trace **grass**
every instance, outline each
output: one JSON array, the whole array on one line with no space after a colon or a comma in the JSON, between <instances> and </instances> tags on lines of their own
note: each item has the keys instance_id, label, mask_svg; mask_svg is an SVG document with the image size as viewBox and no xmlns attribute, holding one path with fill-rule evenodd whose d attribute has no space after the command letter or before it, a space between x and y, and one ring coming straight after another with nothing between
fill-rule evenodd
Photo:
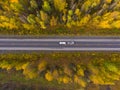
<instances>
[{"instance_id":1,"label":"grass","mask_svg":"<svg viewBox=\"0 0 120 90\"><path fill-rule=\"evenodd\" d=\"M82 62L90 60L99 59L103 58L107 60L110 59L110 60L114 58L119 59L120 59L120 53L118 52L46 52L48 53L44 52L39 52L35 53L37 52L25 53L15 53L17 52L11 54L11 53L0 54L0 61L3 60L13 60L11 61L19 60L21 62L28 61L32 62L30 61L36 61L40 59L41 61L41 59L46 60L50 63L54 63L53 62L59 63L61 63L59 62L64 63L64 60L69 63L71 61L73 62L81 60L80 61L82 60ZM50 61L52 60L52 62Z\"/></svg>"},{"instance_id":2,"label":"grass","mask_svg":"<svg viewBox=\"0 0 120 90\"><path fill-rule=\"evenodd\" d=\"M41 29L29 30L22 29L16 30L2 29L1 27L0 31L0 35L25 35L40 36L40 35L43 36L49 35L54 36L58 36L56 35L63 36L119 36L120 34L120 29L102 29L90 27L80 27L82 28L78 27L73 27L70 29L65 27L59 26L61 27L53 27L45 30Z\"/></svg>"}]
</instances>

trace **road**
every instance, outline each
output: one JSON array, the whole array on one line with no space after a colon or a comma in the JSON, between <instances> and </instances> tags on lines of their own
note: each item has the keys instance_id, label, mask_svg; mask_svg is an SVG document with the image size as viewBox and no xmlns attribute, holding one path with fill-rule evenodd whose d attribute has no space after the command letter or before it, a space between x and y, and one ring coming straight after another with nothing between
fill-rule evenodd
<instances>
[{"instance_id":1,"label":"road","mask_svg":"<svg viewBox=\"0 0 120 90\"><path fill-rule=\"evenodd\" d=\"M12 38L0 38L0 51L120 51L120 38L98 38L100 37L94 38L87 37L83 38L85 37L79 38L81 37L73 38L66 38L62 37L64 38L36 38L38 39L32 38L34 39L26 38L16 38L18 39ZM66 44L66 45L60 45L59 42L66 42ZM67 44L69 42L70 42L72 41L75 43L72 45Z\"/></svg>"}]
</instances>

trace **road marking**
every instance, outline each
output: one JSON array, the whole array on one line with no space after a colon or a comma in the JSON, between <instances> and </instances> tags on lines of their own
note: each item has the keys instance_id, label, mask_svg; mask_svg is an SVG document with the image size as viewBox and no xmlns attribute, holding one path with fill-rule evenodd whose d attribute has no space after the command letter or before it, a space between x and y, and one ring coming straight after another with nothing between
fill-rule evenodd
<instances>
[{"instance_id":1,"label":"road marking","mask_svg":"<svg viewBox=\"0 0 120 90\"><path fill-rule=\"evenodd\" d=\"M9 48L11 47L1 48L0 46L0 50L8 50L13 51L18 50L23 51L21 50L31 51L29 50L34 51L40 51L38 50L47 51L120 51L120 48L35 48L31 47L33 48L27 47L28 48L24 47L20 48L21 47L17 47Z\"/></svg>"},{"instance_id":2,"label":"road marking","mask_svg":"<svg viewBox=\"0 0 120 90\"><path fill-rule=\"evenodd\" d=\"M59 41L57 42L62 41L86 41L99 42L105 42L103 41L107 42L111 42L110 41L114 42L118 42L119 41L120 43L120 39L0 39L0 41L18 41L16 42L21 41L33 41L31 42L35 41L33 42L38 41L49 41L47 42L52 41Z\"/></svg>"}]
</instances>

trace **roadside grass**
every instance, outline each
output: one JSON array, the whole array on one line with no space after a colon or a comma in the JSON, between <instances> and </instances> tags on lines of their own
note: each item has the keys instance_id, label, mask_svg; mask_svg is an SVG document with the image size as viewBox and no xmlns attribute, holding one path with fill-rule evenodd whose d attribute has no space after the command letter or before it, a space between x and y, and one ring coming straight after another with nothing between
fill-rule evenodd
<instances>
[{"instance_id":1,"label":"roadside grass","mask_svg":"<svg viewBox=\"0 0 120 90\"><path fill-rule=\"evenodd\" d=\"M55 64L59 63L57 64L61 63L78 62L76 63L80 62L84 62L89 63L88 61L95 60L97 59L98 60L102 58L106 60L110 60L109 59L111 60L115 58L118 62L120 59L120 52L46 52L48 53L44 52L37 52L21 53L17 52L19 53L14 52L16 53L12 52L14 53L6 53L0 54L0 61L3 60L10 60L14 61L17 60L21 62L25 62L28 61L32 62L33 61L37 61L42 59L44 60L48 60L46 61L52 64L57 63Z\"/></svg>"},{"instance_id":2,"label":"roadside grass","mask_svg":"<svg viewBox=\"0 0 120 90\"><path fill-rule=\"evenodd\" d=\"M60 36L119 36L120 34L120 29L114 29L116 28L112 29L103 29L91 27L80 27L82 28L78 27L67 28L65 27L60 26L58 27L51 27L47 29L43 30L45 29L40 29L40 28L32 30L21 29L17 30L14 29L12 30L0 28L0 35L25 35L40 36L47 36L45 35L55 36L59 35Z\"/></svg>"}]
</instances>

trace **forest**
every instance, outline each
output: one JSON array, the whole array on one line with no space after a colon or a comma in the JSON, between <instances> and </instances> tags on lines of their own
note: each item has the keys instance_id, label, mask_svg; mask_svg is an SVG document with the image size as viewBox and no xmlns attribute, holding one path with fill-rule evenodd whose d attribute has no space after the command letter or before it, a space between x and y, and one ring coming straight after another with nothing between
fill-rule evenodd
<instances>
[{"instance_id":1,"label":"forest","mask_svg":"<svg viewBox=\"0 0 120 90\"><path fill-rule=\"evenodd\" d=\"M9 33L13 31L16 32L18 33L16 34L22 34L28 31L30 34L30 32L33 33L44 33L50 34L50 32L54 33L56 31L56 33L59 32L63 33L67 31L63 30L59 30L57 31L55 30L57 29L53 30L55 28L61 27L67 30L69 30L68 33L71 29L74 32L75 29L79 29L83 28L83 27L87 29L90 28L97 30L96 31L100 29L114 29L112 30L120 29L120 0L0 0L0 32L4 32L5 30ZM48 33L46 31L50 29L52 31L48 31ZM81 33L83 32L78 32Z\"/></svg>"},{"instance_id":2,"label":"forest","mask_svg":"<svg viewBox=\"0 0 120 90\"><path fill-rule=\"evenodd\" d=\"M101 85L112 85L112 86L116 85L115 82L120 80L120 57L119 53L86 53L88 52L81 53L77 52L71 53L67 52L67 53L56 52L54 53L46 53L48 54L42 53L34 53L30 54L26 53L16 54L1 54L0 57L0 67L1 72L7 71L8 73L8 78L12 71L13 72L14 72L13 76L16 76L16 73L20 73L22 74L19 78L14 78L13 81L16 81L16 79L18 84L20 78L24 79L23 82L23 83L27 82L24 80L34 80L30 82L32 82L36 83L37 81L39 84L40 78L43 78L49 82L54 82L58 84L59 85L54 84L57 86L61 85L62 84L68 85L72 84L72 88L74 88L70 90L75 90L75 88L82 88L83 90L89 86L90 84ZM5 78L2 78L2 73L0 76L0 82L4 81L5 83ZM10 80L12 81L11 77L10 79L9 77L8 81ZM70 89L66 89L64 90L68 90ZM36 82L33 82L35 81L36 79ZM78 85L77 86L77 87L74 86Z\"/></svg>"}]
</instances>

